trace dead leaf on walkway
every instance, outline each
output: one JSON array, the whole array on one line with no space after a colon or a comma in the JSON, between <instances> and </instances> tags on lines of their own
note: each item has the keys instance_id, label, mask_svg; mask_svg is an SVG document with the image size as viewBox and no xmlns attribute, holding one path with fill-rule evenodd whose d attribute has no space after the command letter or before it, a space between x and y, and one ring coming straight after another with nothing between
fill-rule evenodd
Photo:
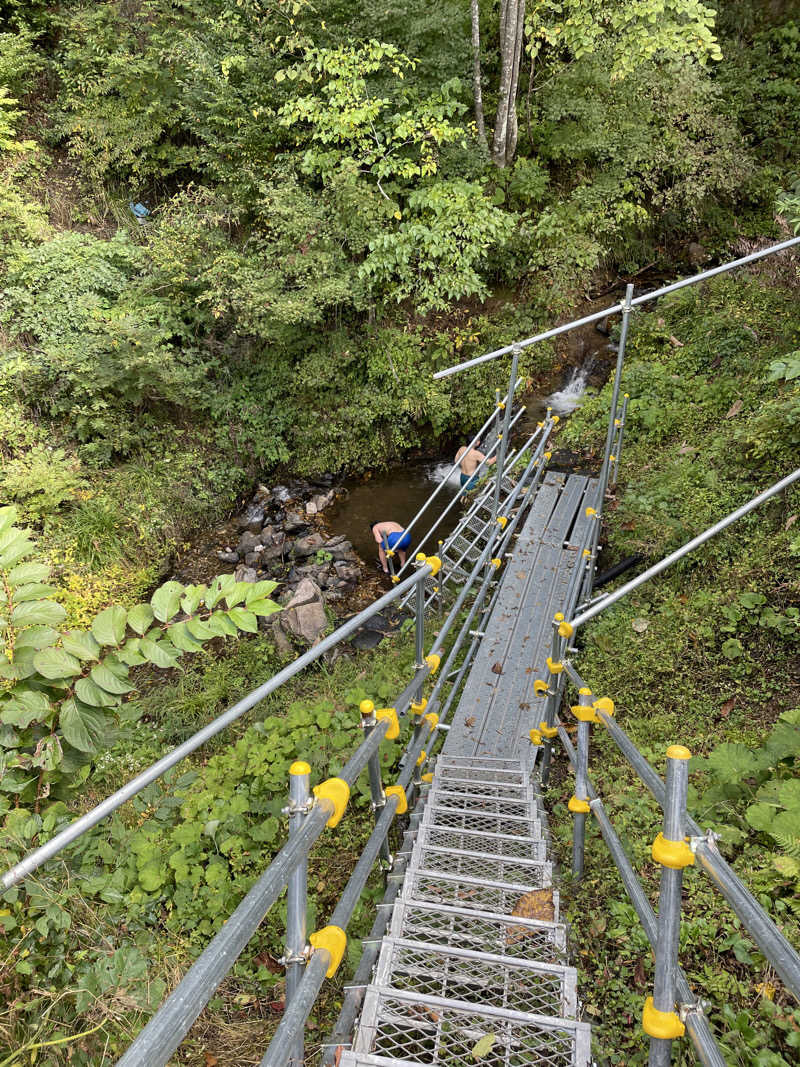
<instances>
[{"instance_id":1,"label":"dead leaf on walkway","mask_svg":"<svg viewBox=\"0 0 800 1067\"><path fill-rule=\"evenodd\" d=\"M464 721L464 725L468 727L474 727L476 720L474 716L469 716Z\"/></svg>"},{"instance_id":2,"label":"dead leaf on walkway","mask_svg":"<svg viewBox=\"0 0 800 1067\"><path fill-rule=\"evenodd\" d=\"M492 665L491 671L500 676L503 672L503 668L501 663L497 662Z\"/></svg>"},{"instance_id":3,"label":"dead leaf on walkway","mask_svg":"<svg viewBox=\"0 0 800 1067\"><path fill-rule=\"evenodd\" d=\"M513 916L541 921L554 921L554 914L553 893L552 889L537 889L529 892L520 897L512 912ZM527 936L530 931L523 931L523 936ZM514 927L515 931L521 929Z\"/></svg>"}]
</instances>

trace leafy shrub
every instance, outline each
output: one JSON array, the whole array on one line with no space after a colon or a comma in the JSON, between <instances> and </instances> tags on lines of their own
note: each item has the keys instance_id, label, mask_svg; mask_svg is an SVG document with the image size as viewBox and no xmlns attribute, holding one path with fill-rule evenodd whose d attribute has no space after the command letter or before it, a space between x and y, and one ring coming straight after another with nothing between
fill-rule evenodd
<instances>
[{"instance_id":1,"label":"leafy shrub","mask_svg":"<svg viewBox=\"0 0 800 1067\"><path fill-rule=\"evenodd\" d=\"M5 464L0 479L0 485L9 499L20 504L26 517L35 520L42 520L60 508L62 504L75 499L78 492L85 484L79 473L80 465L74 457L68 457L63 449L37 445Z\"/></svg>"}]
</instances>

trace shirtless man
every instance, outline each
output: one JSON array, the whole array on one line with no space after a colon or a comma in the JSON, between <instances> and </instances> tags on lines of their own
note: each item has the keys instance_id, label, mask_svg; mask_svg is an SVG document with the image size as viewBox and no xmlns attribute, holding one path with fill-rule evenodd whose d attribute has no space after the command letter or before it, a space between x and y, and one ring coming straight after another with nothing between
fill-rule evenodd
<instances>
[{"instance_id":1,"label":"shirtless man","mask_svg":"<svg viewBox=\"0 0 800 1067\"><path fill-rule=\"evenodd\" d=\"M471 491L477 486L478 480L476 470L487 457L479 449L462 446L455 455L455 462L459 463L461 468L460 483L467 491ZM486 461L488 466L496 463L496 456L493 456Z\"/></svg>"},{"instance_id":2,"label":"shirtless man","mask_svg":"<svg viewBox=\"0 0 800 1067\"><path fill-rule=\"evenodd\" d=\"M378 545L379 556L383 572L388 575L389 571L388 561L384 545L384 539L389 548L398 554L402 566L406 561L406 553L411 543L411 535L405 531L401 525L392 521L377 521L369 523L375 540Z\"/></svg>"}]
</instances>

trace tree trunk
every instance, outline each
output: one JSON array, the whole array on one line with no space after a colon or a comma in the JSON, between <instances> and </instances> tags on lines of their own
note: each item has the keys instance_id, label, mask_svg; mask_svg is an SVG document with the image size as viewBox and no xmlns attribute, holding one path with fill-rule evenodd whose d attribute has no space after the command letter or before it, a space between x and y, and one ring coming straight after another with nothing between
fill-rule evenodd
<instances>
[{"instance_id":1,"label":"tree trunk","mask_svg":"<svg viewBox=\"0 0 800 1067\"><path fill-rule=\"evenodd\" d=\"M517 141L517 128L516 98L524 30L525 0L501 0L500 27L501 69L492 151L493 163L502 168L509 164L513 159Z\"/></svg>"},{"instance_id":2,"label":"tree trunk","mask_svg":"<svg viewBox=\"0 0 800 1067\"><path fill-rule=\"evenodd\" d=\"M481 83L480 23L479 0L471 0L472 37L473 59L473 84L475 115L479 142L484 150L488 153L488 143L486 134Z\"/></svg>"}]
</instances>

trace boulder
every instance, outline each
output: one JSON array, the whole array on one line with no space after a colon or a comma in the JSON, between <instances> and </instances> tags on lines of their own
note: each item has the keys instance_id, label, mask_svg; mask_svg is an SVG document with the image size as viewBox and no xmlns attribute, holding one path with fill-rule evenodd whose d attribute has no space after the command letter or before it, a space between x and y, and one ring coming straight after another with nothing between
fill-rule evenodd
<instances>
[{"instance_id":1,"label":"boulder","mask_svg":"<svg viewBox=\"0 0 800 1067\"><path fill-rule=\"evenodd\" d=\"M322 494L317 494L312 498L311 505L306 505L306 510L308 511L309 506L313 505L318 513L322 511L332 503L335 498L335 490L330 490L329 492Z\"/></svg>"},{"instance_id":2,"label":"boulder","mask_svg":"<svg viewBox=\"0 0 800 1067\"><path fill-rule=\"evenodd\" d=\"M263 548L260 556L262 562L268 562L283 556L283 543L281 542L269 545Z\"/></svg>"},{"instance_id":3,"label":"boulder","mask_svg":"<svg viewBox=\"0 0 800 1067\"><path fill-rule=\"evenodd\" d=\"M268 617L261 616L258 620L258 624L259 628L262 632L270 634L275 644L277 650L281 658L286 658L292 655L293 651L292 647L280 624L280 616L276 614Z\"/></svg>"},{"instance_id":4,"label":"boulder","mask_svg":"<svg viewBox=\"0 0 800 1067\"><path fill-rule=\"evenodd\" d=\"M272 498L283 504L288 502L291 498L291 494L287 486L280 485L273 488L272 493Z\"/></svg>"},{"instance_id":5,"label":"boulder","mask_svg":"<svg viewBox=\"0 0 800 1067\"><path fill-rule=\"evenodd\" d=\"M262 560L262 551L254 551L247 553L244 557L244 563L249 567L260 567Z\"/></svg>"},{"instance_id":6,"label":"boulder","mask_svg":"<svg viewBox=\"0 0 800 1067\"><path fill-rule=\"evenodd\" d=\"M319 586L310 578L304 577L281 614L281 624L285 632L293 634L312 644L316 643L328 624L324 608L324 600Z\"/></svg>"},{"instance_id":7,"label":"boulder","mask_svg":"<svg viewBox=\"0 0 800 1067\"><path fill-rule=\"evenodd\" d=\"M222 563L236 565L239 561L238 553L227 548L223 551L217 551L217 557Z\"/></svg>"},{"instance_id":8,"label":"boulder","mask_svg":"<svg viewBox=\"0 0 800 1067\"><path fill-rule=\"evenodd\" d=\"M351 640L352 646L361 651L369 650L377 646L383 639L383 635L380 631L365 629L357 632Z\"/></svg>"},{"instance_id":9,"label":"boulder","mask_svg":"<svg viewBox=\"0 0 800 1067\"><path fill-rule=\"evenodd\" d=\"M332 556L334 561L358 562L358 558L349 541L344 541L342 544L326 549Z\"/></svg>"},{"instance_id":10,"label":"boulder","mask_svg":"<svg viewBox=\"0 0 800 1067\"><path fill-rule=\"evenodd\" d=\"M345 583L356 582L360 576L360 568L338 560L334 565L337 576Z\"/></svg>"},{"instance_id":11,"label":"boulder","mask_svg":"<svg viewBox=\"0 0 800 1067\"><path fill-rule=\"evenodd\" d=\"M299 539L294 543L293 550L296 557L301 558L311 556L324 547L324 540L322 536L315 531L304 537Z\"/></svg>"},{"instance_id":12,"label":"boulder","mask_svg":"<svg viewBox=\"0 0 800 1067\"><path fill-rule=\"evenodd\" d=\"M258 533L263 525L265 515L264 510L258 503L252 503L244 513L237 520L240 529Z\"/></svg>"},{"instance_id":13,"label":"boulder","mask_svg":"<svg viewBox=\"0 0 800 1067\"><path fill-rule=\"evenodd\" d=\"M258 578L256 570L250 566L239 565L235 570L234 575L237 581L244 582L253 583L257 582Z\"/></svg>"},{"instance_id":14,"label":"boulder","mask_svg":"<svg viewBox=\"0 0 800 1067\"><path fill-rule=\"evenodd\" d=\"M308 524L300 513L295 511L287 511L285 517L283 524L286 533L292 534L308 528Z\"/></svg>"},{"instance_id":15,"label":"boulder","mask_svg":"<svg viewBox=\"0 0 800 1067\"><path fill-rule=\"evenodd\" d=\"M242 534L238 543L237 550L240 556L243 556L250 552L259 551L263 546L261 539L260 533L254 533L248 530Z\"/></svg>"},{"instance_id":16,"label":"boulder","mask_svg":"<svg viewBox=\"0 0 800 1067\"><path fill-rule=\"evenodd\" d=\"M317 504L316 504L314 500L307 502L305 506L305 511L307 516L311 517L317 514L318 510Z\"/></svg>"}]
</instances>

